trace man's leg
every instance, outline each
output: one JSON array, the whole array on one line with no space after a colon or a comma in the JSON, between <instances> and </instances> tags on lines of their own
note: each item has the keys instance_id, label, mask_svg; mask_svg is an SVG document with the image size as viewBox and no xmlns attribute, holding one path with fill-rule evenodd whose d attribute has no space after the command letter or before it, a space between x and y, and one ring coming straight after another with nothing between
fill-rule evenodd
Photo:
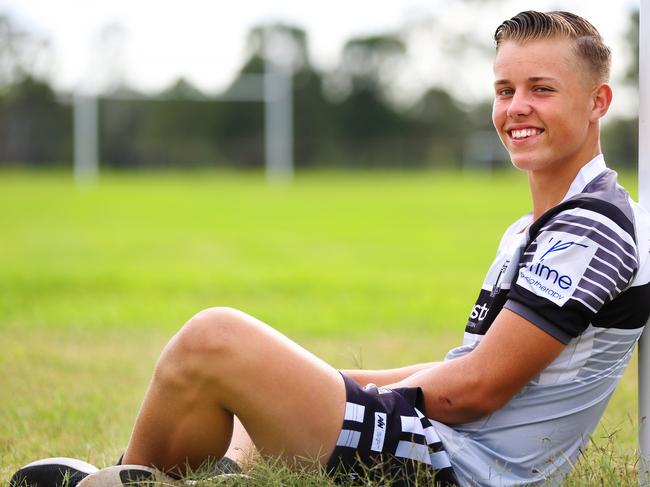
<instances>
[{"instance_id":1,"label":"man's leg","mask_svg":"<svg viewBox=\"0 0 650 487\"><path fill-rule=\"evenodd\" d=\"M320 460L324 464L334 448L343 419L345 406L345 387L341 376L336 370L263 323L241 312L226 308L212 308L197 314L174 336L163 350L137 419L124 459L124 463L152 465L164 470L178 469L182 472L187 464L194 469L208 458L220 459L228 449L233 429L233 415L237 415L258 449L265 455L280 455L289 459L303 457Z\"/></svg>"},{"instance_id":2,"label":"man's leg","mask_svg":"<svg viewBox=\"0 0 650 487\"><path fill-rule=\"evenodd\" d=\"M224 456L236 462L240 467L245 464L253 458L255 447L252 440L238 418L234 415L232 439Z\"/></svg>"}]
</instances>

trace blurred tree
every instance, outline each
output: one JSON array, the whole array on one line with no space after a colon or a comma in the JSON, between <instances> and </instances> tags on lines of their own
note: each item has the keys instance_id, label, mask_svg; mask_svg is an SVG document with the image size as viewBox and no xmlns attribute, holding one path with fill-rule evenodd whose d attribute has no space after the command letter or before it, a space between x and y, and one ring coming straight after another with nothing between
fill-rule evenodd
<instances>
[{"instance_id":1,"label":"blurred tree","mask_svg":"<svg viewBox=\"0 0 650 487\"><path fill-rule=\"evenodd\" d=\"M159 153L156 157L164 166L180 162L186 165L214 165L219 158L217 141L213 136L215 126L219 123L220 112L223 108L223 104L207 96L184 78L180 78L161 93L159 99L150 101L148 114L141 129L143 134L138 147L140 151L147 153Z\"/></svg>"},{"instance_id":2,"label":"blurred tree","mask_svg":"<svg viewBox=\"0 0 650 487\"><path fill-rule=\"evenodd\" d=\"M280 34L280 36L285 42L281 45L282 55L288 59L294 73L310 67L310 62L308 48L308 37L306 32L302 28L288 24L279 23L275 24L265 24L254 26L247 35L245 50L245 57L249 59L256 58L264 60L269 35ZM263 69L262 65L259 69Z\"/></svg>"},{"instance_id":3,"label":"blurred tree","mask_svg":"<svg viewBox=\"0 0 650 487\"><path fill-rule=\"evenodd\" d=\"M118 91L126 86L126 68L125 61L128 43L128 33L125 27L119 22L114 21L101 26L91 45L92 56L85 76L84 82L91 91L99 93L108 93Z\"/></svg>"},{"instance_id":4,"label":"blurred tree","mask_svg":"<svg viewBox=\"0 0 650 487\"><path fill-rule=\"evenodd\" d=\"M621 117L609 121L604 125L602 134L603 148L609 163L614 167L636 167L638 159L638 113L633 113L631 117ZM631 10L629 17L627 31L625 35L626 42L630 47L632 54L629 65L625 74L625 80L634 90L638 91L639 75L639 10Z\"/></svg>"},{"instance_id":5,"label":"blurred tree","mask_svg":"<svg viewBox=\"0 0 650 487\"><path fill-rule=\"evenodd\" d=\"M38 79L39 62L41 58L46 57L49 53L49 45L47 41L16 27L13 21L5 14L0 14L0 86L6 89L15 83L19 83L29 77Z\"/></svg>"},{"instance_id":6,"label":"blurred tree","mask_svg":"<svg viewBox=\"0 0 650 487\"><path fill-rule=\"evenodd\" d=\"M332 165L333 160L336 156L336 150L334 146L334 135L336 123L332 106L325 98L323 92L323 76L308 63L294 73L293 82L294 128L294 137L295 145L294 150L296 165L300 167L319 165Z\"/></svg>"},{"instance_id":7,"label":"blurred tree","mask_svg":"<svg viewBox=\"0 0 650 487\"><path fill-rule=\"evenodd\" d=\"M71 113L69 108L59 103L48 83L27 77L13 84L10 91L0 98L0 161L7 163L26 163L32 165L39 165L47 163L59 163L71 160Z\"/></svg>"},{"instance_id":8,"label":"blurred tree","mask_svg":"<svg viewBox=\"0 0 650 487\"><path fill-rule=\"evenodd\" d=\"M294 133L296 166L333 165L411 167L426 165L453 165L465 157L468 138L474 130L492 132L488 107L460 106L448 92L438 87L426 89L416 104L406 105L413 95L400 93L396 74L402 71L408 55L405 33L368 36L350 39L344 47L338 68L325 76L311 65L307 33L295 25L259 25L249 32L246 45L246 59L226 95L236 93L247 75L255 75L260 97L270 32L280 34L293 79ZM259 167L264 162L264 108L262 102L233 103L208 97L182 77L155 97L148 98L125 87L120 69L125 32L118 24L105 29L103 37L106 57L116 60L109 65L110 75L103 78L106 95L100 104L100 160L114 166L164 166L174 164L190 165L227 163L243 167ZM37 50L37 45L16 29L6 17L0 17L0 40L6 39L0 49L0 82L10 83L4 96L0 92L0 159L43 161L71 158L71 118L69 105L60 105L48 84L26 74L34 63L26 62ZM617 134L630 129L629 124L617 127ZM618 143L620 151L628 150L628 145Z\"/></svg>"},{"instance_id":9,"label":"blurred tree","mask_svg":"<svg viewBox=\"0 0 650 487\"><path fill-rule=\"evenodd\" d=\"M157 150L155 154L148 155L144 154L138 149L142 135L141 130L144 120L147 116L147 107L150 103L143 99L139 100L135 97L125 97L121 99L101 99L99 107L99 146L101 164L121 168L142 166L144 160L155 158L163 152Z\"/></svg>"},{"instance_id":10,"label":"blurred tree","mask_svg":"<svg viewBox=\"0 0 650 487\"><path fill-rule=\"evenodd\" d=\"M259 167L263 165L264 159L264 107L262 102L252 102L226 103L222 108L220 117L213 134L218 146L228 162L242 167ZM235 90L237 85L249 74L262 75L264 71L264 62L263 55L260 49L250 49L252 34L249 34L247 50L252 51L229 88L225 92L226 96ZM260 83L260 97L262 94L262 88Z\"/></svg>"},{"instance_id":11,"label":"blurred tree","mask_svg":"<svg viewBox=\"0 0 650 487\"><path fill-rule=\"evenodd\" d=\"M322 93L322 76L311 66L308 49L308 40L306 32L298 27L282 24L256 26L248 34L246 46L247 59L226 94L233 90L248 75L262 75L265 70L265 64L267 36L270 32L280 33L286 41L283 46L284 54L288 59L293 78L294 148L296 166L315 165L328 150L332 123L330 109ZM229 160L246 167L261 166L264 160L264 108L261 102L223 104L219 125L214 132L221 149Z\"/></svg>"},{"instance_id":12,"label":"blurred tree","mask_svg":"<svg viewBox=\"0 0 650 487\"><path fill-rule=\"evenodd\" d=\"M350 94L366 91L375 93L386 98L392 81L406 53L406 47L400 38L393 34L384 34L372 36L353 38L344 44L340 65L337 73L343 84L342 89L347 89Z\"/></svg>"},{"instance_id":13,"label":"blurred tree","mask_svg":"<svg viewBox=\"0 0 650 487\"><path fill-rule=\"evenodd\" d=\"M431 164L448 166L459 164L463 157L464 143L467 135L473 129L467 113L459 107L457 103L449 93L439 88L430 88L411 110L413 142L410 146L410 159L417 161L426 161Z\"/></svg>"},{"instance_id":14,"label":"blurred tree","mask_svg":"<svg viewBox=\"0 0 650 487\"><path fill-rule=\"evenodd\" d=\"M114 99L105 99L100 110L101 118L101 140L105 141L101 148L101 160L112 166L165 166L176 165L191 166L213 164L218 158L217 148L212 133L219 116L220 103L207 96L185 79L180 78L159 95L148 99L122 90L114 94Z\"/></svg>"},{"instance_id":15,"label":"blurred tree","mask_svg":"<svg viewBox=\"0 0 650 487\"><path fill-rule=\"evenodd\" d=\"M11 21L6 15L0 15L0 84L4 87L11 85L15 81L24 77L25 75L21 60L18 54L18 46L25 34L16 30Z\"/></svg>"},{"instance_id":16,"label":"blurred tree","mask_svg":"<svg viewBox=\"0 0 650 487\"><path fill-rule=\"evenodd\" d=\"M8 16L0 14L0 87L2 88L0 98L0 162L38 164L61 162L71 159L71 122L70 109L61 105L47 82L38 77L40 59L48 54L48 42L18 28Z\"/></svg>"},{"instance_id":17,"label":"blurred tree","mask_svg":"<svg viewBox=\"0 0 650 487\"><path fill-rule=\"evenodd\" d=\"M180 77L167 88L162 91L159 96L164 99L181 100L189 100L202 101L210 99L201 90L196 87L189 81L183 77Z\"/></svg>"},{"instance_id":18,"label":"blurred tree","mask_svg":"<svg viewBox=\"0 0 650 487\"><path fill-rule=\"evenodd\" d=\"M632 56L630 64L626 72L625 79L634 86L638 87L639 65L639 22L640 18L639 10L631 10L628 22L628 27L625 36L626 43L631 47Z\"/></svg>"},{"instance_id":19,"label":"blurred tree","mask_svg":"<svg viewBox=\"0 0 650 487\"><path fill-rule=\"evenodd\" d=\"M615 168L636 168L638 161L638 117L628 119L620 118L612 120L603 127L602 134L602 146L609 165Z\"/></svg>"},{"instance_id":20,"label":"blurred tree","mask_svg":"<svg viewBox=\"0 0 650 487\"><path fill-rule=\"evenodd\" d=\"M137 147L143 120L146 116L148 103L146 98L143 94L123 86L99 98L99 154L100 163L106 165L114 167L123 167L140 166L142 157L138 151Z\"/></svg>"},{"instance_id":21,"label":"blurred tree","mask_svg":"<svg viewBox=\"0 0 650 487\"><path fill-rule=\"evenodd\" d=\"M336 100L334 111L337 142L340 146L343 160L354 165L372 166L377 165L409 165L414 162L406 157L405 150L409 145L406 141L410 127L408 122L389 100L389 91L394 72L405 55L406 49L400 38L390 34L352 38L345 44L338 69L331 75L328 85L330 96Z\"/></svg>"}]
</instances>

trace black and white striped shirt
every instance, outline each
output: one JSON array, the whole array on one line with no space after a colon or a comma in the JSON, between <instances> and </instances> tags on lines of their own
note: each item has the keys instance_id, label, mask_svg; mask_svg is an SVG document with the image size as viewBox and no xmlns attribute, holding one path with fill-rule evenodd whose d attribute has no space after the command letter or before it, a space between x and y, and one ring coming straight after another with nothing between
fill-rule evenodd
<instances>
[{"instance_id":1,"label":"black and white striped shirt","mask_svg":"<svg viewBox=\"0 0 650 487\"><path fill-rule=\"evenodd\" d=\"M448 352L448 360L464 355L476 347L502 308L510 309L565 344L565 349L551 364L511 399L503 408L477 421L452 427L435 423L456 472L470 485L492 485L547 484L549 478L560 480L587 442L628 362L650 314L650 216L634 202L617 182L617 174L606 167L601 154L581 169L562 202L533 222L530 213L508 227L467 323L463 345Z\"/></svg>"}]
</instances>

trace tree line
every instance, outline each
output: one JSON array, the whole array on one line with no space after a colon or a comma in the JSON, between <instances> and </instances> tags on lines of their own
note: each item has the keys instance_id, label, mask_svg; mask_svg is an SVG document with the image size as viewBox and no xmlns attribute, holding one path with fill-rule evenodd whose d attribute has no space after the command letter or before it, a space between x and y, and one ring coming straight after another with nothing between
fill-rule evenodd
<instances>
[{"instance_id":1,"label":"tree line","mask_svg":"<svg viewBox=\"0 0 650 487\"><path fill-rule=\"evenodd\" d=\"M290 25L273 25L291 40L295 163L297 167L383 167L388 168L457 167L463 164L497 166L508 163L491 126L491 103L462 104L443 88L432 86L412 103L396 103L386 82L386 73L395 68L406 51L406 45L397 33L353 38L345 44L339 65L333 72L324 73L316 69L310 61L306 31ZM124 85L99 99L99 157L102 165L118 168L213 166L244 168L256 168L264 164L264 108L262 102L230 102L207 96L185 79L179 79L171 86L154 96L135 93ZM9 18L0 15L0 165L63 166L71 164L73 149L73 111L70 95L56 93L47 79L35 75L24 60L33 47L25 35L18 35ZM609 120L604 129L603 144L608 159L615 167L634 166L637 159L637 118ZM228 94L245 75L263 73L267 27L259 26L250 31L247 41L247 56ZM638 50L638 12L632 12L628 40ZM630 85L637 83L638 65L630 65L628 76Z\"/></svg>"}]
</instances>

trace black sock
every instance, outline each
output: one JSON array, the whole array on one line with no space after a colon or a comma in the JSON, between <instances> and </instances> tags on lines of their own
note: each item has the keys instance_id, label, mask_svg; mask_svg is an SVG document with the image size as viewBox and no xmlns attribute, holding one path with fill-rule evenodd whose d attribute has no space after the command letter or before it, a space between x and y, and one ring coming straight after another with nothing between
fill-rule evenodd
<instances>
[{"instance_id":1,"label":"black sock","mask_svg":"<svg viewBox=\"0 0 650 487\"><path fill-rule=\"evenodd\" d=\"M216 462L213 469L215 473L220 474L224 474L241 473L242 470L238 463L231 459L227 457L223 457L218 461Z\"/></svg>"}]
</instances>

